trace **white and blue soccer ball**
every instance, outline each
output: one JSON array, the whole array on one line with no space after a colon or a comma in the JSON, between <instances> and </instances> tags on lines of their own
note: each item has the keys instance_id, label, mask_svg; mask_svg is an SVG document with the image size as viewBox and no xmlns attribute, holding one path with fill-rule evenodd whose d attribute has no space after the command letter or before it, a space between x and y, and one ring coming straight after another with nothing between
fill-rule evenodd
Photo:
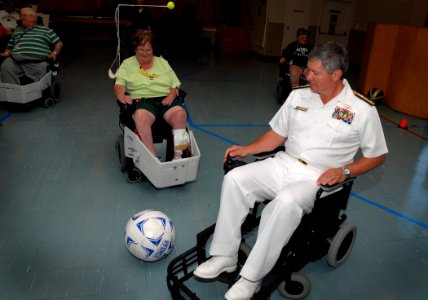
<instances>
[{"instance_id":1,"label":"white and blue soccer ball","mask_svg":"<svg viewBox=\"0 0 428 300\"><path fill-rule=\"evenodd\" d=\"M175 226L171 219L163 213L159 211L149 210L145 210L133 215L128 222L125 229L125 243L129 252L137 258L147 262L151 262L159 260L169 255L175 246Z\"/></svg>"}]
</instances>

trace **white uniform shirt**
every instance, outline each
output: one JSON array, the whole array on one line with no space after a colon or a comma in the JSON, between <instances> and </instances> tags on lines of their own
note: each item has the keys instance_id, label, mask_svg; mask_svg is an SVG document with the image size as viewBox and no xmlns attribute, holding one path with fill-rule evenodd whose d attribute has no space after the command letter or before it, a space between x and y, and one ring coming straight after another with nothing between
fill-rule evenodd
<instances>
[{"instance_id":1,"label":"white uniform shirt","mask_svg":"<svg viewBox=\"0 0 428 300\"><path fill-rule=\"evenodd\" d=\"M321 100L319 94L312 92L310 88L302 88L294 90L280 109L269 123L273 131L282 136L287 138L285 144L286 152L293 157L302 159L309 164L318 168L325 169L343 166L352 163L359 147L365 157L376 157L388 152L379 116L375 107L370 105L355 95L347 81L343 79L344 88L339 95L324 105Z\"/></svg>"}]
</instances>

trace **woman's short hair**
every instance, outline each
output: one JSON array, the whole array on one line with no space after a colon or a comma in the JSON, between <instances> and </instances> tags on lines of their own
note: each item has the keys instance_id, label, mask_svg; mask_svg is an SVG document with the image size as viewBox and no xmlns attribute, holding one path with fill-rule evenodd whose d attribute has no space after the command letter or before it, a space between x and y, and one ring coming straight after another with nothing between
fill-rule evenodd
<instances>
[{"instance_id":1,"label":"woman's short hair","mask_svg":"<svg viewBox=\"0 0 428 300\"><path fill-rule=\"evenodd\" d=\"M153 36L150 30L148 30L138 29L135 33L133 39L133 44L134 50L136 50L138 46L142 45L143 46L149 43L152 47L153 48L154 48L153 41Z\"/></svg>"},{"instance_id":2,"label":"woman's short hair","mask_svg":"<svg viewBox=\"0 0 428 300\"><path fill-rule=\"evenodd\" d=\"M348 52L345 47L338 43L329 41L322 44L318 45L309 53L308 60L320 60L322 65L330 75L336 70L342 70L343 75L348 71L349 63L349 56Z\"/></svg>"}]
</instances>

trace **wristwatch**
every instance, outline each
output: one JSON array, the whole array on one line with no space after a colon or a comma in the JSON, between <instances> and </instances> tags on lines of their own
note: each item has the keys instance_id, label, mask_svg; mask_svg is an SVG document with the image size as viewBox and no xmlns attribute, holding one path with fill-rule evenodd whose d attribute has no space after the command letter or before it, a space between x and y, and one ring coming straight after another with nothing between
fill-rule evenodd
<instances>
[{"instance_id":1,"label":"wristwatch","mask_svg":"<svg viewBox=\"0 0 428 300\"><path fill-rule=\"evenodd\" d=\"M342 168L343 173L346 177L347 180L351 175L351 170L347 167L345 166L343 167Z\"/></svg>"}]
</instances>

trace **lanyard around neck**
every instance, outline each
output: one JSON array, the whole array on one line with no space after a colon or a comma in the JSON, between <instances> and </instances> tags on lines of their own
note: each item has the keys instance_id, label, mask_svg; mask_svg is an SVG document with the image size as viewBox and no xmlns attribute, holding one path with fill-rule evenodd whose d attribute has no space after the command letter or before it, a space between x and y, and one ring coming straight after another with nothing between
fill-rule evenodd
<instances>
[{"instance_id":1,"label":"lanyard around neck","mask_svg":"<svg viewBox=\"0 0 428 300\"><path fill-rule=\"evenodd\" d=\"M22 33L15 39L14 43L15 47L23 37L25 35L35 27L30 27L32 28L24 28Z\"/></svg>"},{"instance_id":2,"label":"lanyard around neck","mask_svg":"<svg viewBox=\"0 0 428 300\"><path fill-rule=\"evenodd\" d=\"M142 66L140 66L140 72L143 76L147 77L151 80L153 80L153 78L157 77L160 75L153 73L151 74L146 72Z\"/></svg>"}]
</instances>

